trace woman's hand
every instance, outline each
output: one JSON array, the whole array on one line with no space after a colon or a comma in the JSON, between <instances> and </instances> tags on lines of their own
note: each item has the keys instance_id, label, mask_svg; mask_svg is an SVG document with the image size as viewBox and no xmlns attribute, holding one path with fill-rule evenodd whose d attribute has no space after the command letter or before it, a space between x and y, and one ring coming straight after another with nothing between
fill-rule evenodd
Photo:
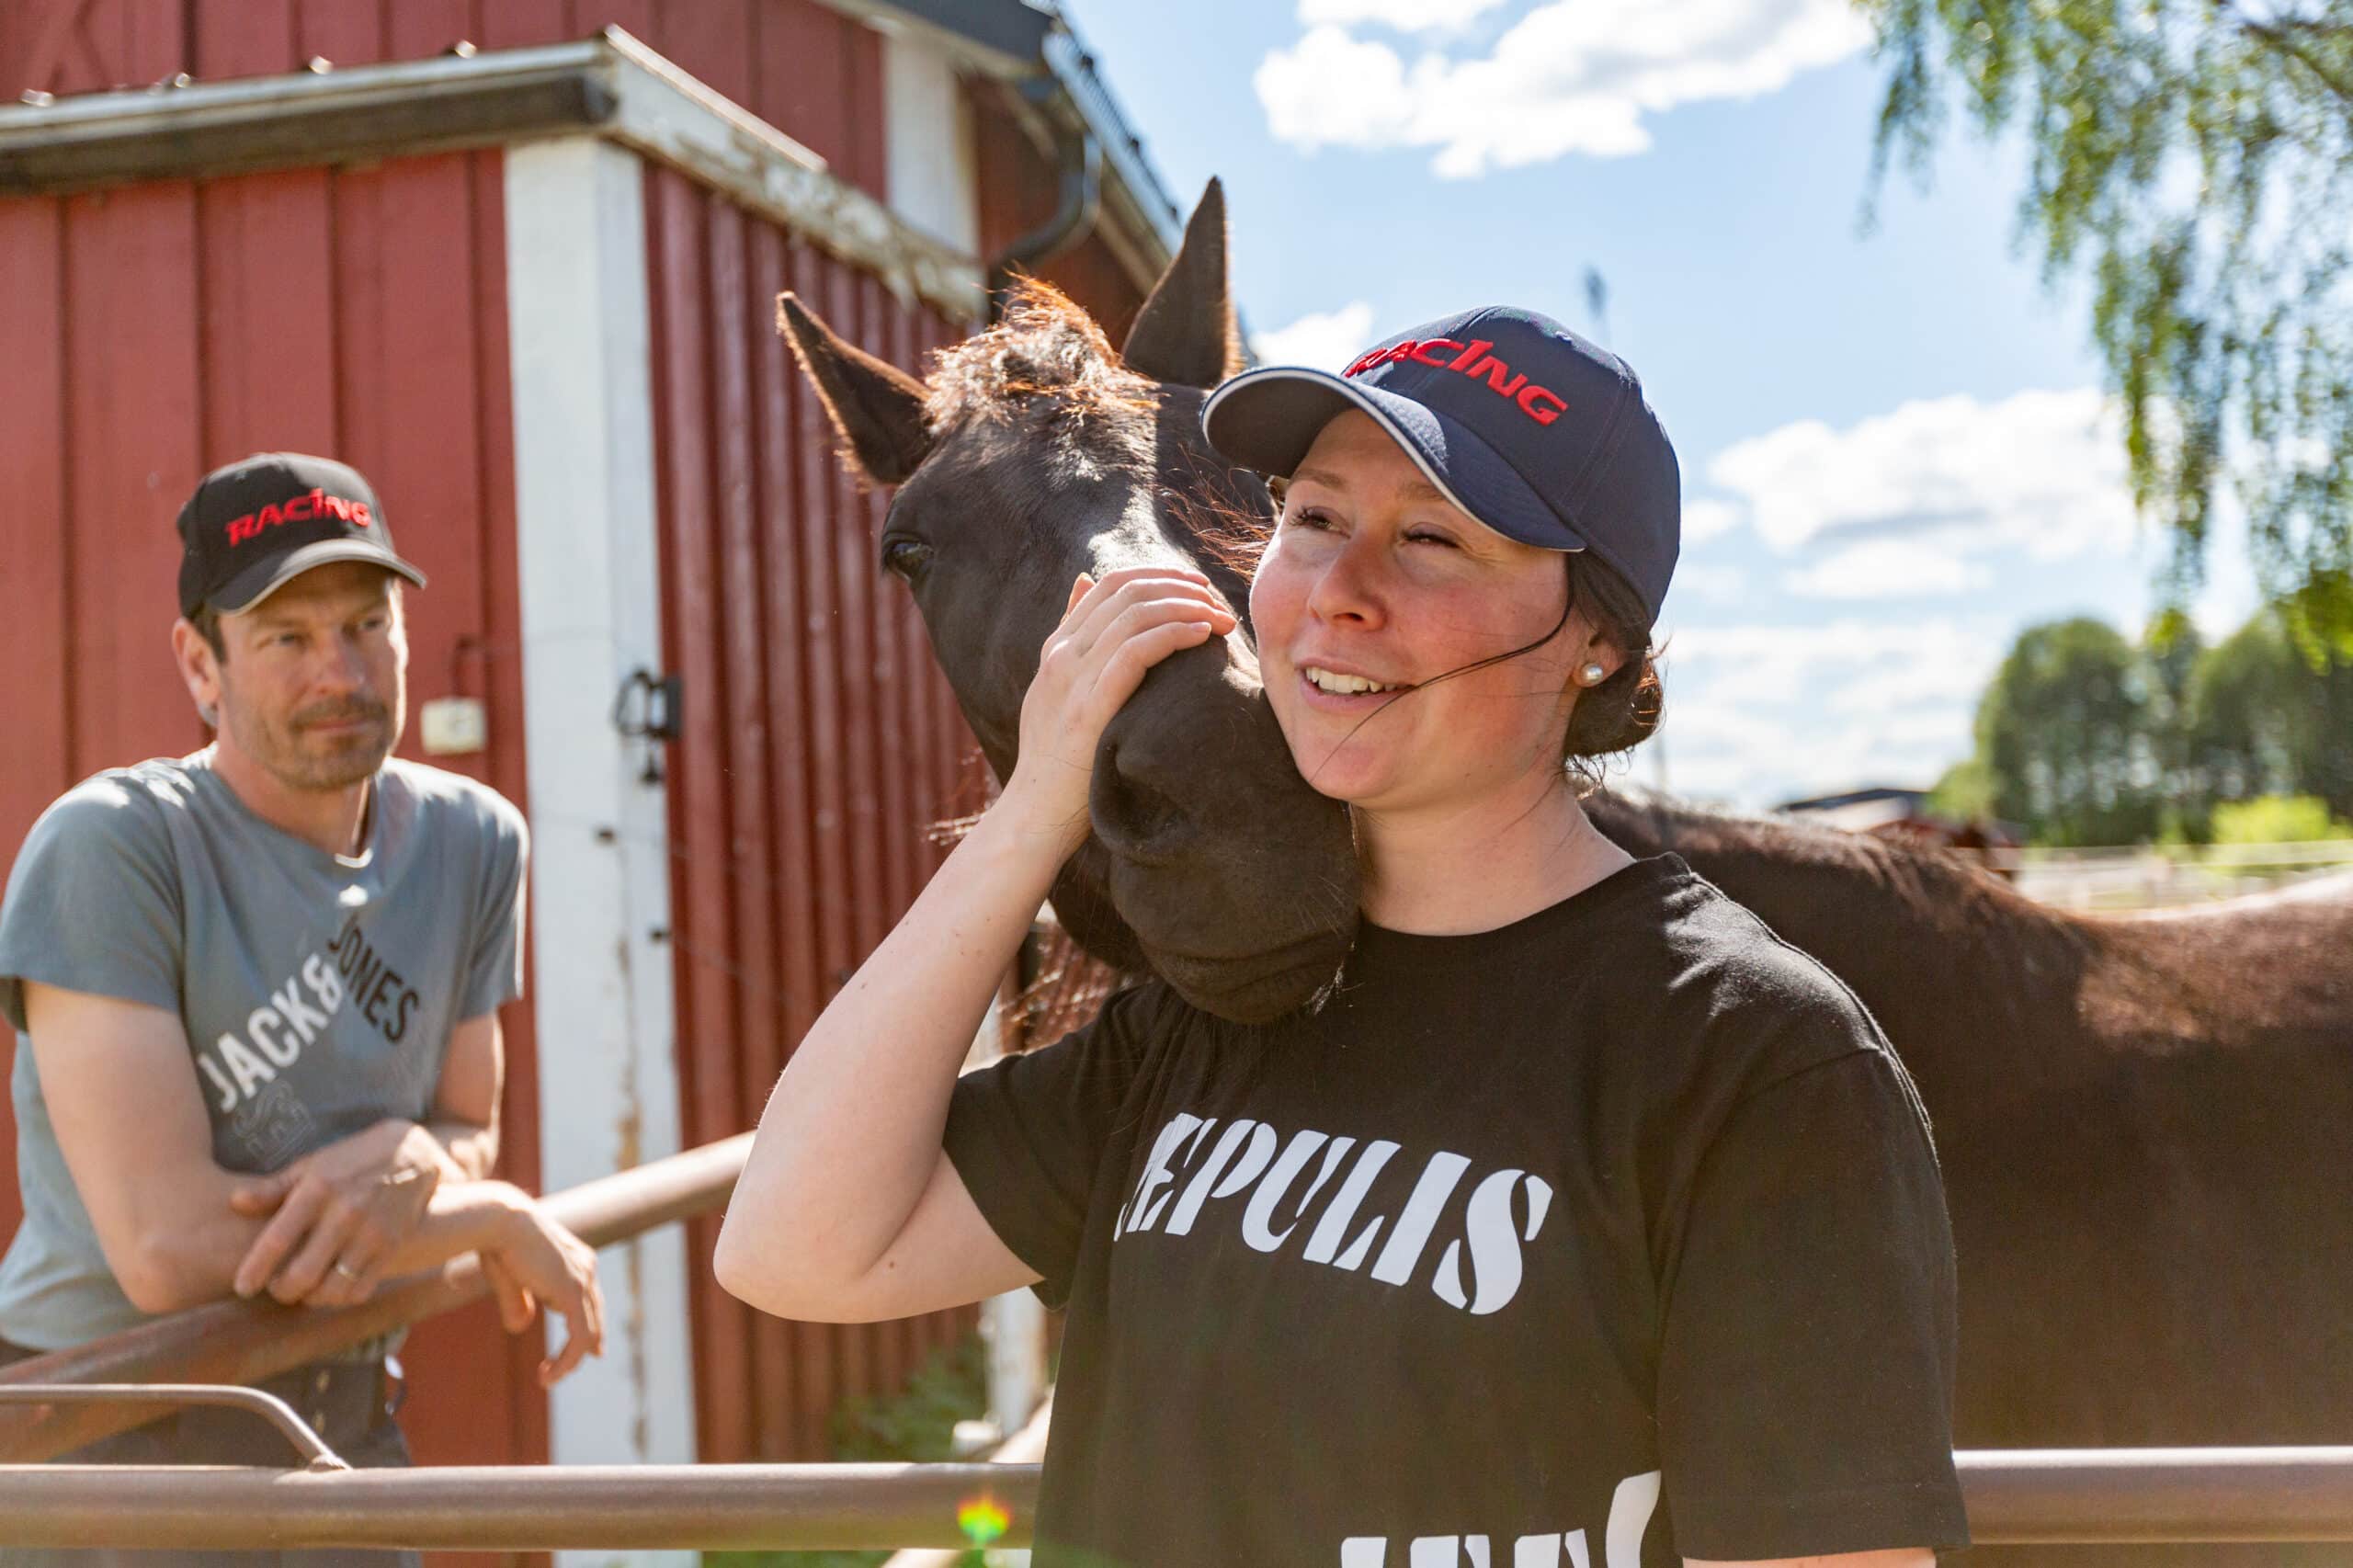
<instances>
[{"instance_id":1,"label":"woman's hand","mask_svg":"<svg viewBox=\"0 0 2353 1568\"><path fill-rule=\"evenodd\" d=\"M1237 619L1202 575L1179 567L1120 568L1097 582L1082 573L1073 585L1064 616L1043 647L1040 667L1021 707L1017 763L995 810L1008 811L1055 844L1061 859L1076 850L1088 833L1088 791L1098 743L1110 717L1134 693L1149 668L1177 651L1233 631Z\"/></svg>"},{"instance_id":2,"label":"woman's hand","mask_svg":"<svg viewBox=\"0 0 2353 1568\"><path fill-rule=\"evenodd\" d=\"M529 1328L537 1305L565 1318L566 1339L556 1355L540 1362L538 1374L544 1388L574 1371L587 1354L601 1354L603 1346L603 1309L594 1249L551 1218L536 1203L526 1200L513 1208L498 1239L477 1254L497 1301L503 1326L511 1334Z\"/></svg>"}]
</instances>

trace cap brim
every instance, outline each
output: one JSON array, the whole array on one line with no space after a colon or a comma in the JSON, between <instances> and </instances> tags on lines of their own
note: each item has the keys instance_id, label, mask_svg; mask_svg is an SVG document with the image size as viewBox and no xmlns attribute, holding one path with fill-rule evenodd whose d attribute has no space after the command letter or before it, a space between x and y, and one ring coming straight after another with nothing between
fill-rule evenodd
<instances>
[{"instance_id":1,"label":"cap brim","mask_svg":"<svg viewBox=\"0 0 2353 1568\"><path fill-rule=\"evenodd\" d=\"M1234 464L1270 475L1290 476L1330 419L1353 408L1367 413L1392 437L1450 505L1499 534L1539 548L1574 553L1586 548L1586 541L1489 443L1461 423L1416 401L1323 371L1299 367L1273 367L1244 373L1221 385L1205 403L1202 415L1204 432L1212 449Z\"/></svg>"},{"instance_id":2,"label":"cap brim","mask_svg":"<svg viewBox=\"0 0 2353 1568\"><path fill-rule=\"evenodd\" d=\"M347 538L323 540L301 547L277 560L261 562L237 576L208 600L216 610L228 615L249 612L296 576L317 566L337 562L353 561L380 566L423 588L426 580L422 572L384 547L370 540Z\"/></svg>"}]
</instances>

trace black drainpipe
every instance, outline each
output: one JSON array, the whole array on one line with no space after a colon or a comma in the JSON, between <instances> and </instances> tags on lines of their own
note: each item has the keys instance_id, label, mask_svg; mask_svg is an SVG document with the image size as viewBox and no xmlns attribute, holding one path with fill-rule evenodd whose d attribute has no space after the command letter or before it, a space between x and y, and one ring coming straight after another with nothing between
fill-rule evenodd
<instances>
[{"instance_id":1,"label":"black drainpipe","mask_svg":"<svg viewBox=\"0 0 2353 1568\"><path fill-rule=\"evenodd\" d=\"M1016 272L1033 272L1086 237L1093 227L1100 208L1101 148L1091 132L1084 131L1059 140L1060 189L1056 210L1043 223L1016 238L987 264L988 314L992 325L1001 317ZM1040 76L1024 84L1022 92L1041 108L1053 87L1051 77Z\"/></svg>"}]
</instances>

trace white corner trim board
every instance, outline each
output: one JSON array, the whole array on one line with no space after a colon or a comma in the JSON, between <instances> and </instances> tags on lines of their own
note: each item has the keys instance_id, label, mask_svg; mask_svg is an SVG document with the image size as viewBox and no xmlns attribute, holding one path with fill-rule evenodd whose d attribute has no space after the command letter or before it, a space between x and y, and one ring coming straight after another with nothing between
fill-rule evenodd
<instances>
[{"instance_id":1,"label":"white corner trim board","mask_svg":"<svg viewBox=\"0 0 2353 1568\"><path fill-rule=\"evenodd\" d=\"M539 1084L542 1182L554 1190L678 1151L680 1126L670 957L656 937L670 926L666 811L663 786L643 781L642 743L622 738L609 719L615 694L635 669L659 670L661 641L642 165L634 153L587 133L508 149L504 179L529 815L533 828L531 997L542 1062ZM551 1458L558 1463L692 1462L696 1456L684 1230L669 1225L602 1255L608 1348L551 1393ZM692 1554L665 1552L636 1559L689 1566Z\"/></svg>"}]
</instances>

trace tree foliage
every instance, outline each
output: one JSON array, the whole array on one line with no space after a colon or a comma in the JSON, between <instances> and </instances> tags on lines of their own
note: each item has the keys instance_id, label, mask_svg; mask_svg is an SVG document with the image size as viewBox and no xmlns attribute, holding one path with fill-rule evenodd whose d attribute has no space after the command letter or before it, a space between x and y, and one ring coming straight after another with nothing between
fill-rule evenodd
<instances>
[{"instance_id":1,"label":"tree foliage","mask_svg":"<svg viewBox=\"0 0 2353 1568\"><path fill-rule=\"evenodd\" d=\"M2211 649L2200 647L2194 631L2169 634L2156 627L2139 649L2106 623L2084 618L2031 627L2020 634L1979 702L1975 756L1949 771L1937 788L1953 807L1984 799L1995 815L2023 825L2036 842L2061 845L2133 843L2170 834L2202 842L2217 834L2225 816L2244 834L2253 822L2289 822L2276 811L2227 812L2232 803L2303 796L2318 801L2322 818L2353 819L2353 658L2324 657L2316 669L2294 645L2279 613L2266 610Z\"/></svg>"},{"instance_id":2,"label":"tree foliage","mask_svg":"<svg viewBox=\"0 0 2353 1568\"><path fill-rule=\"evenodd\" d=\"M2188 728L2189 760L2207 790L2214 799L2243 800L2271 794L2316 796L2339 815L2353 816L2353 661L2327 660L2320 671L2312 670L2275 617L2257 616L2201 660L2191 683Z\"/></svg>"},{"instance_id":3,"label":"tree foliage","mask_svg":"<svg viewBox=\"0 0 2353 1568\"><path fill-rule=\"evenodd\" d=\"M1949 97L1958 96L1979 131L2022 131L2031 155L2019 223L2040 245L2047 280L2081 268L2092 282L2092 335L2121 410L2135 505L2165 528L2174 545L2163 588L2171 604L2185 604L2200 583L2218 496L2234 487L2250 520L2258 578L2310 660L2327 644L2353 656L2353 17L2343 0L1858 0L1877 27L1886 79L1875 151L1874 189L1893 155L1925 179Z\"/></svg>"},{"instance_id":4,"label":"tree foliage","mask_svg":"<svg viewBox=\"0 0 2353 1568\"><path fill-rule=\"evenodd\" d=\"M2017 641L1982 700L1978 718L1978 755L1991 778L1995 814L2030 826L2039 840L2066 844L2123 844L2153 836L2158 828L2153 763L2145 744L2147 702L2133 647L2112 628L2096 619L2080 618L2029 628Z\"/></svg>"}]
</instances>

